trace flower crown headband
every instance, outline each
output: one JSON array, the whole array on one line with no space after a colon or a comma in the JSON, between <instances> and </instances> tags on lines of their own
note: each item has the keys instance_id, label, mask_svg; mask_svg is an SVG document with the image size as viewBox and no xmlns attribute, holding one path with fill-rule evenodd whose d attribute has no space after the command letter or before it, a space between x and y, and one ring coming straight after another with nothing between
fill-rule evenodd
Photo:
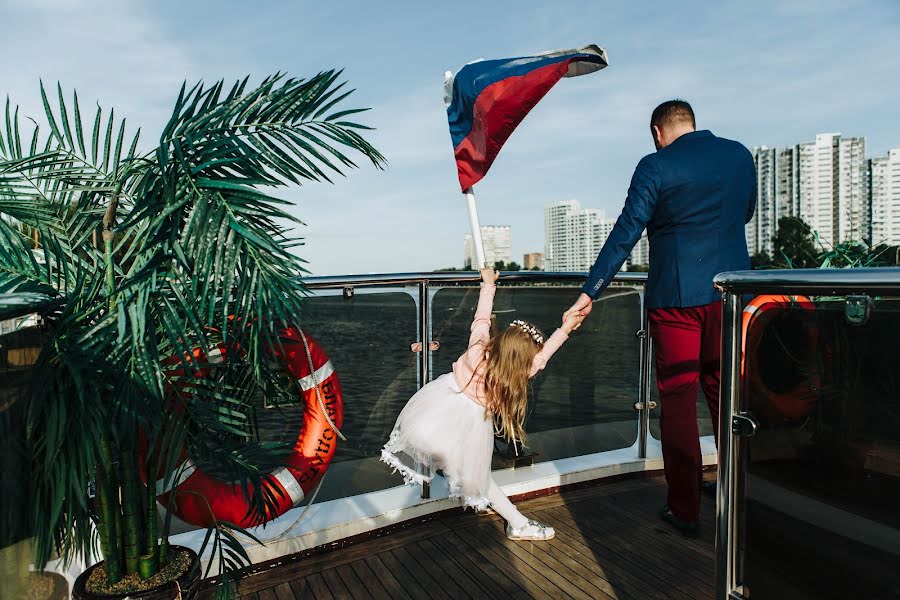
<instances>
[{"instance_id":1,"label":"flower crown headband","mask_svg":"<svg viewBox=\"0 0 900 600\"><path fill-rule=\"evenodd\" d=\"M522 320L515 320L510 323L510 327L515 326L531 336L531 337L537 344L542 345L544 342L544 338L534 326Z\"/></svg>"}]
</instances>

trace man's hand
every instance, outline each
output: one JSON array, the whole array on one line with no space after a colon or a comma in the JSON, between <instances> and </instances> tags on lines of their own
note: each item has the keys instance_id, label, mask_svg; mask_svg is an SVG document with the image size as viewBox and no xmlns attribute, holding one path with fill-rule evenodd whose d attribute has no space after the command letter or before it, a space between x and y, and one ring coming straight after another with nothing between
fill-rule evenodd
<instances>
[{"instance_id":1,"label":"man's hand","mask_svg":"<svg viewBox=\"0 0 900 600\"><path fill-rule=\"evenodd\" d=\"M574 304L563 314L563 326L569 316L576 313L582 317L586 317L591 313L593 301L587 294L582 293ZM580 325L580 320L575 328Z\"/></svg>"},{"instance_id":2,"label":"man's hand","mask_svg":"<svg viewBox=\"0 0 900 600\"><path fill-rule=\"evenodd\" d=\"M499 278L500 272L492 268L484 268L480 270L482 281L487 285L494 285Z\"/></svg>"}]
</instances>

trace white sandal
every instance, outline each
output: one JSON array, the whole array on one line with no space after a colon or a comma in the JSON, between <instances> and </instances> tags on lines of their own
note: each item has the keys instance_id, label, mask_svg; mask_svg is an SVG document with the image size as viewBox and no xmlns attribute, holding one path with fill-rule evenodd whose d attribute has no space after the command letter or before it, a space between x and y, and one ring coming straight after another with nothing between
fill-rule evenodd
<instances>
[{"instance_id":1,"label":"white sandal","mask_svg":"<svg viewBox=\"0 0 900 600\"><path fill-rule=\"evenodd\" d=\"M555 538L555 530L551 527L538 522L534 520L529 519L524 527L518 529L512 528L508 521L506 527L506 534L509 540L514 540L545 541Z\"/></svg>"}]
</instances>

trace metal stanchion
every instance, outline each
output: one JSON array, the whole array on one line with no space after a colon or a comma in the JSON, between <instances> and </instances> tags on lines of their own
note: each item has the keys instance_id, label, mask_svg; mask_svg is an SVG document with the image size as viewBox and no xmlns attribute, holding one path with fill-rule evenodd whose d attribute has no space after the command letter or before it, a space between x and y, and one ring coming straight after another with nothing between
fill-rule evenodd
<instances>
[{"instance_id":1,"label":"metal stanchion","mask_svg":"<svg viewBox=\"0 0 900 600\"><path fill-rule=\"evenodd\" d=\"M649 426L650 412L653 407L650 399L652 347L652 342L649 332L649 324L647 311L644 307L644 295L642 291L641 298L641 328L636 334L640 341L639 394L639 401L637 406L639 414L638 447L639 458L646 458L649 433Z\"/></svg>"},{"instance_id":2,"label":"metal stanchion","mask_svg":"<svg viewBox=\"0 0 900 600\"><path fill-rule=\"evenodd\" d=\"M428 280L423 280L418 284L419 292L419 339L421 343L421 352L419 353L420 379L420 386L422 387L431 381L429 365L430 349L430 337L429 335L430 313L429 285ZM426 499L430 498L430 484L427 482L422 482L421 498Z\"/></svg>"},{"instance_id":3,"label":"metal stanchion","mask_svg":"<svg viewBox=\"0 0 900 600\"><path fill-rule=\"evenodd\" d=\"M733 292L724 293L723 302L719 437L718 462L716 550L716 600L727 600L737 582L737 531L736 502L738 467L738 437L732 433L732 418L740 409L742 342L742 310L740 296Z\"/></svg>"}]
</instances>

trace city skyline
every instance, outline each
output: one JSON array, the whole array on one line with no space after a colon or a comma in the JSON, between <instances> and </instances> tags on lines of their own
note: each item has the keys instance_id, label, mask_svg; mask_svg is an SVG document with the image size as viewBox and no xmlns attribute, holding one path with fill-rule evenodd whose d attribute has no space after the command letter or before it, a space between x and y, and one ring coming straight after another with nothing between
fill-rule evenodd
<instances>
[{"instance_id":1,"label":"city skyline","mask_svg":"<svg viewBox=\"0 0 900 600\"><path fill-rule=\"evenodd\" d=\"M799 217L818 235L819 245L826 248L845 241L867 241L874 245L900 245L900 148L891 149L885 156L866 157L866 137L845 137L838 133L819 133L813 140L782 148L760 146L751 149L757 171L757 206L753 217L745 228L749 254L765 253L771 257L779 219L786 216Z\"/></svg>"},{"instance_id":2,"label":"city skyline","mask_svg":"<svg viewBox=\"0 0 900 600\"><path fill-rule=\"evenodd\" d=\"M869 240L873 244L900 245L900 148L890 149L885 156L866 157L866 137L845 137L838 133L820 133L811 141L797 143L784 148L763 146L751 148L757 174L757 206L752 219L745 227L749 255L766 252L771 258L779 219L788 216L798 217L819 234L820 246L827 248L837 242ZM548 202L544 208L544 257L546 270L567 271L589 269L615 223L616 218L608 218L602 209L583 207L577 198ZM622 268L649 264L649 244L645 231Z\"/></svg>"}]
</instances>

